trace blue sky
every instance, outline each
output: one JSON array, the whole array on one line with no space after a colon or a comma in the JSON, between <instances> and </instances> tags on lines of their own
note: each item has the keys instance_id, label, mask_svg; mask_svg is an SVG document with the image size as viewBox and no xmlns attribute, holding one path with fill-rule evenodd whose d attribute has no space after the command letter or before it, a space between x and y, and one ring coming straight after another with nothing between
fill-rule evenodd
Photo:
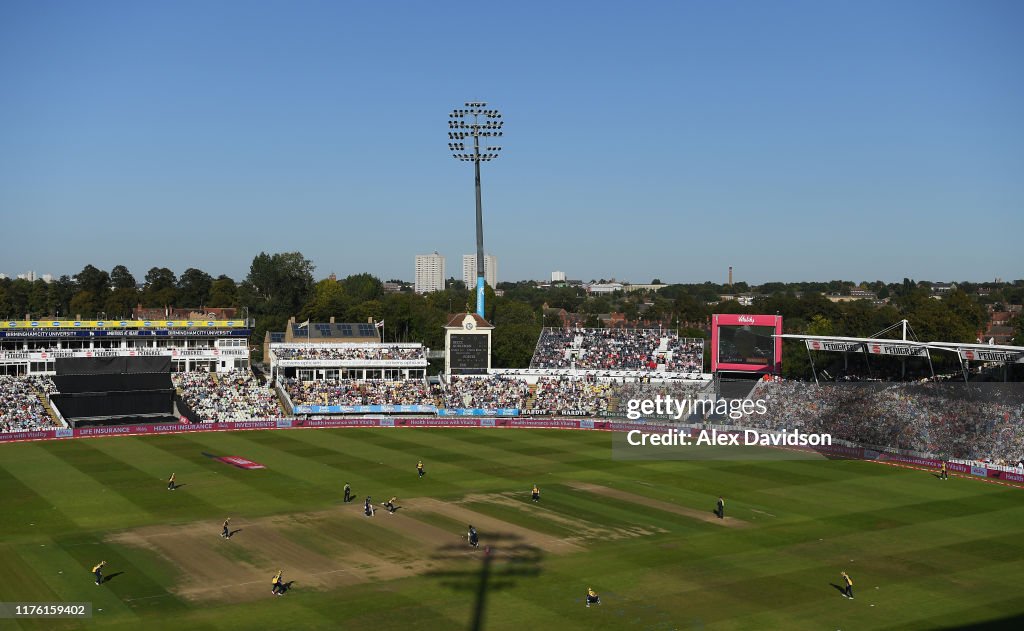
<instances>
[{"instance_id":1,"label":"blue sky","mask_svg":"<svg viewBox=\"0 0 1024 631\"><path fill-rule=\"evenodd\" d=\"M1024 278L1024 2L543 2L443 4L423 2L6 2L0 5L0 272L77 273L87 262L104 269L125 263L140 279L151 266L196 267L242 279L257 252L301 251L317 265L317 276L362 272L411 280L415 254L437 250L448 257L448 274L460 276L461 255L475 249L472 168L449 157L446 115L467 100L485 100L505 114L504 154L483 172L485 247L499 258L499 280L542 278L557 268L572 278L723 282L730 264L741 281Z\"/></svg>"}]
</instances>

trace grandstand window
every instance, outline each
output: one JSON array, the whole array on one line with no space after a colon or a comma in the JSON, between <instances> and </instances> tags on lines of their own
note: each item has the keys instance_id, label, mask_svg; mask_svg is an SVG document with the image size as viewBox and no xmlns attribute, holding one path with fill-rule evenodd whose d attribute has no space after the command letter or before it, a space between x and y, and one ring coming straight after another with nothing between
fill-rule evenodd
<instances>
[{"instance_id":1,"label":"grandstand window","mask_svg":"<svg viewBox=\"0 0 1024 631\"><path fill-rule=\"evenodd\" d=\"M382 370L378 369L369 369L365 371L365 379L382 379Z\"/></svg>"},{"instance_id":2,"label":"grandstand window","mask_svg":"<svg viewBox=\"0 0 1024 631\"><path fill-rule=\"evenodd\" d=\"M330 380L337 379L339 378L340 370L336 369L326 369L324 372L324 378Z\"/></svg>"}]
</instances>

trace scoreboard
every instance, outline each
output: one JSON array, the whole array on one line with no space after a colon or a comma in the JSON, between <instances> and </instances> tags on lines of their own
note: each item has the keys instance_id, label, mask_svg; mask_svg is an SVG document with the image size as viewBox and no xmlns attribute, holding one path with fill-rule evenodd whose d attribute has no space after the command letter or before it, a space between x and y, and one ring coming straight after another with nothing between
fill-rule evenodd
<instances>
[{"instance_id":1,"label":"scoreboard","mask_svg":"<svg viewBox=\"0 0 1024 631\"><path fill-rule=\"evenodd\" d=\"M473 375L478 374L486 374L488 367L488 348L489 336L477 334L451 334L448 348L451 374Z\"/></svg>"}]
</instances>

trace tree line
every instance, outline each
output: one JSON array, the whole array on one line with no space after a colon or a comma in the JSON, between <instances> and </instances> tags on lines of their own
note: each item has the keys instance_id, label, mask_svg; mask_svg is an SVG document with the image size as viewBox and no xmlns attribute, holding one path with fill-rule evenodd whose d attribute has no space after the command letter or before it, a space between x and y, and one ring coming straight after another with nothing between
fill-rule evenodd
<instances>
[{"instance_id":1,"label":"tree line","mask_svg":"<svg viewBox=\"0 0 1024 631\"><path fill-rule=\"evenodd\" d=\"M504 295L499 297L487 286L485 317L496 326L493 336L493 357L496 367L527 367L542 326L558 326L561 322L544 312L544 306L577 314L584 326L601 326L600 315L616 312L641 325L674 329L689 337L707 337L711 313L781 313L786 332L867 337L905 318L909 320L920 340L974 342L989 320L985 304L1019 304L1024 302L1024 280L998 285L983 295L967 293L978 288L965 282L939 300L933 298L930 284L906 279L901 283L833 281L826 283L768 283L757 287L708 283L670 285L657 291L588 295L582 286L541 287L533 281L498 284ZM261 253L253 258L248 274L241 281L189 267L179 276L166 267L151 267L140 283L124 265L117 265L108 272L88 264L75 276L64 276L52 282L0 278L0 311L5 319L64 317L127 319L139 303L146 307L245 307L255 322L252 344L259 345L267 331L282 331L291 316L299 320L351 322L384 321L385 341L421 342L433 349L443 348L443 327L450 313L474 310L476 293L453 279L444 291L421 295L411 291L385 292L381 280L368 273L314 280L315 265L299 252ZM786 342L784 367L789 376L807 376L810 370L803 346ZM886 305L877 306L870 301L832 302L823 293L848 294L857 287L890 299ZM752 306L743 306L735 300L720 301L720 295L755 292ZM1024 345L1024 318L1015 321L1017 343Z\"/></svg>"}]
</instances>

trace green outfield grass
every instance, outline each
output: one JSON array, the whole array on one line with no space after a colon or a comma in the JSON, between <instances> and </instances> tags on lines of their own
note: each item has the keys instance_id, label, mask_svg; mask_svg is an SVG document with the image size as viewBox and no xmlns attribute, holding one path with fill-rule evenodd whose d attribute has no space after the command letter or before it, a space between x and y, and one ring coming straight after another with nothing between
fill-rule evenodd
<instances>
[{"instance_id":1,"label":"green outfield grass","mask_svg":"<svg viewBox=\"0 0 1024 631\"><path fill-rule=\"evenodd\" d=\"M483 629L876 629L1001 628L1024 624L1024 491L963 478L942 482L926 472L853 461L781 461L619 462L611 459L611 437L606 433L547 430L348 429L243 432L91 439L0 445L0 568L2 601L92 601L95 612L92 621L0 620L0 628L209 629L471 629L475 619ZM402 507L397 514L362 518L360 501L369 493L377 504L396 494ZM492 558L461 543L467 513L475 516L483 543L495 546ZM203 452L241 456L266 465L264 470L241 470L203 456ZM270 577L278 566L296 583L282 599L269 594ZM836 587L843 569L855 579L855 601L843 599ZM112 580L96 588L89 569L105 558ZM726 497L728 525L709 518L718 494ZM602 606L584 609L581 595L591 584L603 598ZM219 540L220 524L227 515L241 531L230 541ZM352 484L357 502L341 506L344 482ZM172 471L183 486L172 494L164 488ZM541 504L529 502L531 484L542 487ZM414 469L421 458L429 474L420 481ZM259 598L245 583L258 574ZM176 561L179 554L196 564L189 571Z\"/></svg>"}]
</instances>

